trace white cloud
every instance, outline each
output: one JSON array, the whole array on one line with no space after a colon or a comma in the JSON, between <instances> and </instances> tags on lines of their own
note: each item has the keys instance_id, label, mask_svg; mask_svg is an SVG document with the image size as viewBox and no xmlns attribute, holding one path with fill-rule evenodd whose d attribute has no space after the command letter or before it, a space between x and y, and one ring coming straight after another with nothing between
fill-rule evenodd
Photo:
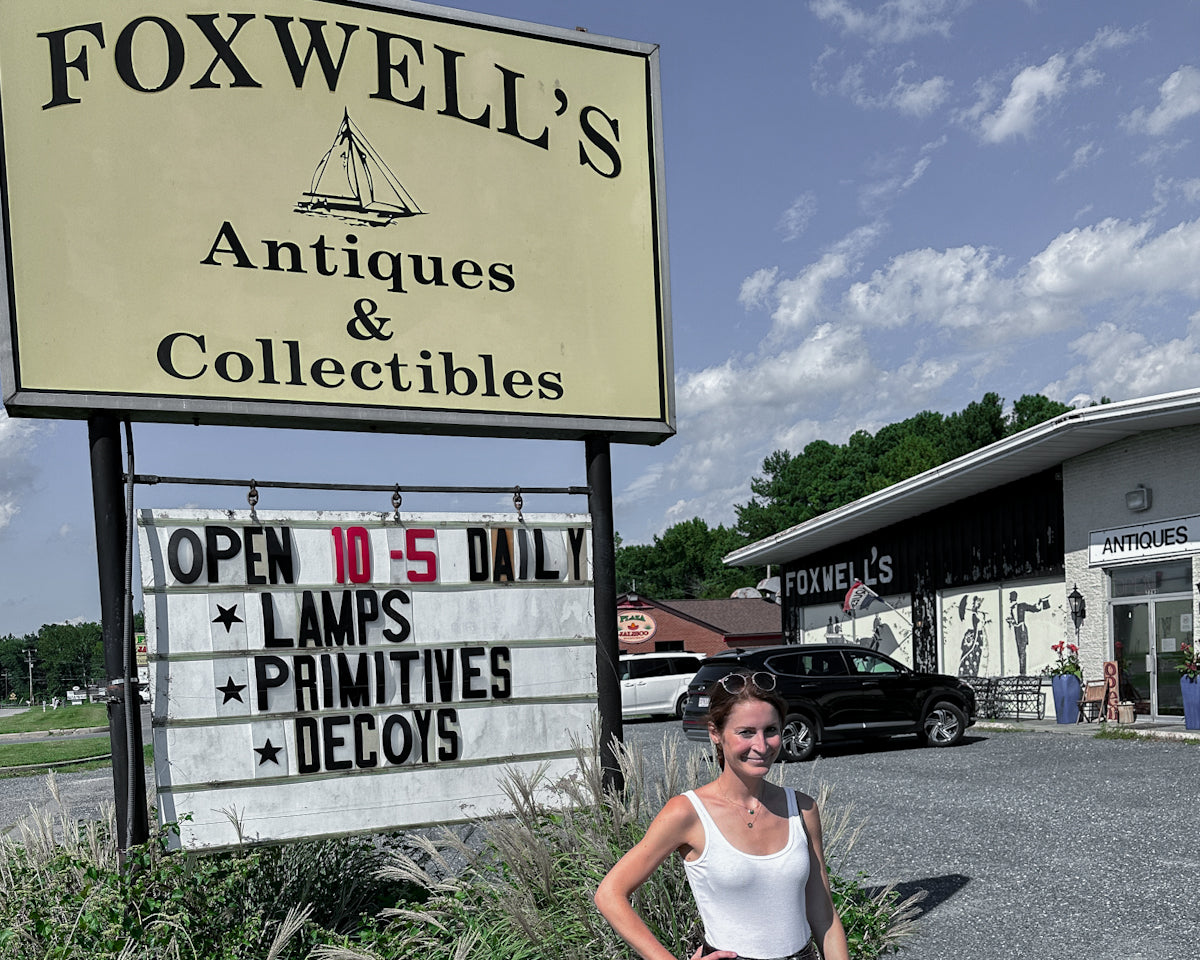
<instances>
[{"instance_id":1,"label":"white cloud","mask_svg":"<svg viewBox=\"0 0 1200 960\"><path fill-rule=\"evenodd\" d=\"M815 263L807 267L797 277L777 283L774 292L779 304L772 315L776 331L803 329L812 325L819 317L826 285L846 275L849 265L847 255L840 253L828 253Z\"/></svg>"},{"instance_id":2,"label":"white cloud","mask_svg":"<svg viewBox=\"0 0 1200 960\"><path fill-rule=\"evenodd\" d=\"M863 37L872 43L883 44L901 43L932 34L949 37L953 23L953 16L968 4L963 0L887 0L870 13L860 9L846 0L811 0L810 9L817 18L840 27L844 33Z\"/></svg>"},{"instance_id":3,"label":"white cloud","mask_svg":"<svg viewBox=\"0 0 1200 960\"><path fill-rule=\"evenodd\" d=\"M665 466L661 463L656 463L649 468L617 494L614 498L614 506L626 506L652 497L662 485Z\"/></svg>"},{"instance_id":4,"label":"white cloud","mask_svg":"<svg viewBox=\"0 0 1200 960\"><path fill-rule=\"evenodd\" d=\"M931 156L923 155L916 162L906 175L897 175L865 186L860 192L859 202L864 211L871 212L886 207L900 195L916 184L928 169L932 161Z\"/></svg>"},{"instance_id":5,"label":"white cloud","mask_svg":"<svg viewBox=\"0 0 1200 960\"><path fill-rule=\"evenodd\" d=\"M742 281L738 297L738 302L748 309L766 304L778 273L778 267L760 269Z\"/></svg>"},{"instance_id":6,"label":"white cloud","mask_svg":"<svg viewBox=\"0 0 1200 960\"><path fill-rule=\"evenodd\" d=\"M949 397L990 389L1035 390L1031 375L1050 381L1042 392L1059 399L1106 395L1119 399L1193 386L1200 381L1200 312L1194 315L1185 336L1148 332L1179 327L1175 312L1184 300L1200 306L1200 218L1160 231L1153 223L1108 219L1052 237L1036 255L1017 263L992 248L967 244L940 250L923 248L901 251L866 274L862 258L882 236L883 224L862 226L789 278L773 267L743 282L744 300L774 308L775 326L755 349L679 377L676 392L680 430L669 463L649 468L621 494L628 501L667 491L672 503L665 525L699 514L712 523L733 521L732 505L749 499L749 480L772 450L797 450L816 437L842 443L855 428L872 430L923 409L946 409ZM1063 329L1075 332L1068 348L1044 338Z\"/></svg>"},{"instance_id":7,"label":"white cloud","mask_svg":"<svg viewBox=\"0 0 1200 960\"><path fill-rule=\"evenodd\" d=\"M1151 395L1194 387L1200 379L1200 312L1191 316L1186 336L1155 344L1140 331L1105 321L1073 341L1068 348L1083 360L1062 379L1047 385L1044 392L1051 396L1061 396L1088 386L1090 396L1109 395L1119 398Z\"/></svg>"},{"instance_id":8,"label":"white cloud","mask_svg":"<svg viewBox=\"0 0 1200 960\"><path fill-rule=\"evenodd\" d=\"M1062 181L1071 174L1084 168L1089 165L1104 153L1104 149L1096 145L1095 141L1089 141L1076 149L1073 154L1071 163L1057 175L1056 181Z\"/></svg>"},{"instance_id":9,"label":"white cloud","mask_svg":"<svg viewBox=\"0 0 1200 960\"><path fill-rule=\"evenodd\" d=\"M1074 52L1072 59L1074 65L1085 65L1091 63L1099 53L1122 48L1130 45L1144 38L1146 33L1143 27L1127 31L1112 26L1099 28L1091 41L1087 42Z\"/></svg>"},{"instance_id":10,"label":"white cloud","mask_svg":"<svg viewBox=\"0 0 1200 960\"><path fill-rule=\"evenodd\" d=\"M1159 88L1160 100L1156 107L1148 112L1143 108L1137 108L1126 119L1126 125L1131 130L1155 136L1164 135L1176 124L1200 112L1200 69L1185 65L1176 70Z\"/></svg>"},{"instance_id":11,"label":"white cloud","mask_svg":"<svg viewBox=\"0 0 1200 960\"><path fill-rule=\"evenodd\" d=\"M785 242L793 240L802 234L817 210L817 200L815 194L810 191L806 191L798 197L783 215L780 221L779 228L784 235Z\"/></svg>"},{"instance_id":12,"label":"white cloud","mask_svg":"<svg viewBox=\"0 0 1200 960\"><path fill-rule=\"evenodd\" d=\"M927 249L910 251L894 257L885 269L875 271L870 280L852 284L845 294L844 305L847 313L856 322L869 326L894 327L920 323L931 323L963 328L986 326L999 313L1008 312L1003 300L1004 284L997 280L996 273L1003 265L1003 258L995 259L989 250L965 246L942 251Z\"/></svg>"},{"instance_id":13,"label":"white cloud","mask_svg":"<svg viewBox=\"0 0 1200 960\"><path fill-rule=\"evenodd\" d=\"M846 68L833 89L862 109L893 109L903 114L921 119L928 117L950 97L952 81L940 75L919 81L908 81L905 76L915 64L910 60L895 70L896 80L890 89L883 93L874 94L867 90L866 68L863 63L852 64ZM813 86L818 92L827 93L830 87L824 80L824 62L833 53L827 50L815 65Z\"/></svg>"},{"instance_id":14,"label":"white cloud","mask_svg":"<svg viewBox=\"0 0 1200 960\"><path fill-rule=\"evenodd\" d=\"M1022 283L1022 296L1032 299L1069 299L1081 306L1108 299L1129 296L1157 296L1169 293L1181 293L1191 296L1200 295L1200 276L1195 267L1200 260L1200 220L1185 222L1151 237L1152 223L1131 223L1110 218L1088 227L1071 230L1058 236L1027 264Z\"/></svg>"},{"instance_id":15,"label":"white cloud","mask_svg":"<svg viewBox=\"0 0 1200 960\"><path fill-rule=\"evenodd\" d=\"M929 116L948 99L952 82L941 76L936 76L924 81L909 83L900 78L888 96L888 103L893 105L903 113L922 118Z\"/></svg>"},{"instance_id":16,"label":"white cloud","mask_svg":"<svg viewBox=\"0 0 1200 960\"><path fill-rule=\"evenodd\" d=\"M14 420L0 407L0 533L9 525L20 509L21 502L32 486L34 474L33 464L29 455L32 450L37 429L33 422L26 420Z\"/></svg>"},{"instance_id":17,"label":"white cloud","mask_svg":"<svg viewBox=\"0 0 1200 960\"><path fill-rule=\"evenodd\" d=\"M987 143L999 143L1017 136L1029 137L1043 106L1059 99L1067 89L1066 59L1060 54L1056 54L1042 64L1025 68L1012 80L1008 94L998 109L980 118L980 132Z\"/></svg>"}]
</instances>

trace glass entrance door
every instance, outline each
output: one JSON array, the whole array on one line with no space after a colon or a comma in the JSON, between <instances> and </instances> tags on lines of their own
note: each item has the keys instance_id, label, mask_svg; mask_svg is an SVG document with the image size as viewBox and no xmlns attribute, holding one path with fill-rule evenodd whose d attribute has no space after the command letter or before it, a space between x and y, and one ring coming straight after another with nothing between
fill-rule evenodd
<instances>
[{"instance_id":1,"label":"glass entrance door","mask_svg":"<svg viewBox=\"0 0 1200 960\"><path fill-rule=\"evenodd\" d=\"M1134 701L1136 713L1149 714L1153 712L1152 700L1154 689L1151 675L1149 602L1144 602L1113 604L1114 659L1118 662L1120 683L1119 696L1122 701Z\"/></svg>"},{"instance_id":2,"label":"glass entrance door","mask_svg":"<svg viewBox=\"0 0 1200 960\"><path fill-rule=\"evenodd\" d=\"M1192 560L1165 560L1158 563L1110 569L1113 651L1120 670L1120 699L1134 701L1136 712L1154 717L1177 717L1183 714L1177 667L1182 658L1181 644L1193 642Z\"/></svg>"},{"instance_id":3,"label":"glass entrance door","mask_svg":"<svg viewBox=\"0 0 1200 960\"><path fill-rule=\"evenodd\" d=\"M1183 716L1182 696L1177 667L1182 660L1181 643L1191 644L1193 637L1193 618L1191 614L1192 604L1190 600L1163 600L1152 603L1155 627L1156 713L1165 716Z\"/></svg>"},{"instance_id":4,"label":"glass entrance door","mask_svg":"<svg viewBox=\"0 0 1200 960\"><path fill-rule=\"evenodd\" d=\"M1192 601L1187 599L1154 600L1113 604L1114 653L1120 669L1120 699L1134 701L1136 713L1154 716L1182 716L1183 712L1177 665L1182 659L1180 644L1193 642Z\"/></svg>"}]
</instances>

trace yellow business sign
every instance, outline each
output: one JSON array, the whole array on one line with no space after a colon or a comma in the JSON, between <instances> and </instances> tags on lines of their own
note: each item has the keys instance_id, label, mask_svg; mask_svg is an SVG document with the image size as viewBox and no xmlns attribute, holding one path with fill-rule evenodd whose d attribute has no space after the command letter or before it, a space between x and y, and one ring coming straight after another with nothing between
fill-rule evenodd
<instances>
[{"instance_id":1,"label":"yellow business sign","mask_svg":"<svg viewBox=\"0 0 1200 960\"><path fill-rule=\"evenodd\" d=\"M115 0L6 0L0 7L0 107L3 123L7 322L0 337L6 406L16 415L73 417L106 407L149 419L574 437L598 430L638 442L657 442L674 432L656 47L410 3L353 4L323 0L253 0L225 13L184 0L135 5Z\"/></svg>"}]
</instances>

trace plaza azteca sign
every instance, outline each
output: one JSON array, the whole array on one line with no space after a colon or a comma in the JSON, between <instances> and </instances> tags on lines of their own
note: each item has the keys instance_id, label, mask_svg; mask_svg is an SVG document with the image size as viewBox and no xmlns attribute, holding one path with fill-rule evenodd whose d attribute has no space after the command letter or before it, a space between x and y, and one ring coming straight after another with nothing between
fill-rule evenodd
<instances>
[{"instance_id":1,"label":"plaza azteca sign","mask_svg":"<svg viewBox=\"0 0 1200 960\"><path fill-rule=\"evenodd\" d=\"M7 316L0 328L0 374L9 411L20 415L70 417L109 407L147 419L571 437L598 430L630 441L658 442L674 430L656 46L402 2L350 3L337 0L251 0L230 13L173 0L138 6L115 0L6 0L0 7L0 108L2 112Z\"/></svg>"},{"instance_id":2,"label":"plaza azteca sign","mask_svg":"<svg viewBox=\"0 0 1200 960\"><path fill-rule=\"evenodd\" d=\"M641 643L649 640L655 635L657 628L656 622L650 614L642 611L620 610L618 614L618 641L629 643Z\"/></svg>"},{"instance_id":3,"label":"plaza azteca sign","mask_svg":"<svg viewBox=\"0 0 1200 960\"><path fill-rule=\"evenodd\" d=\"M225 846L246 839L277 840L450 822L509 808L501 782L510 771L564 775L576 768L573 740L586 739L596 703L590 528L586 517L575 515L474 516L142 510L139 523L151 680L157 803L162 820L180 822L180 841L186 847Z\"/></svg>"}]
</instances>

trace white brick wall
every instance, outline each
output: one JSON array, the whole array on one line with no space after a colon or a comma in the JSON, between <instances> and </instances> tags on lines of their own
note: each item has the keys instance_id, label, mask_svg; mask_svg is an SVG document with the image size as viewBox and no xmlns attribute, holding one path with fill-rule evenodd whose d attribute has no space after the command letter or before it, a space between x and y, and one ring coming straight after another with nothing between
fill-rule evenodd
<instances>
[{"instance_id":1,"label":"white brick wall","mask_svg":"<svg viewBox=\"0 0 1200 960\"><path fill-rule=\"evenodd\" d=\"M1075 583L1086 599L1087 616L1080 630L1081 661L1086 679L1099 679L1103 661L1112 657L1109 633L1108 579L1101 567L1088 567L1088 539L1090 531L1200 514L1200 425L1147 433L1109 445L1063 464L1065 584L1068 594ZM1152 490L1152 507L1136 514L1125 507L1125 494L1141 483ZM1200 543L1195 550L1180 555L1193 557L1193 583L1200 571Z\"/></svg>"}]
</instances>

